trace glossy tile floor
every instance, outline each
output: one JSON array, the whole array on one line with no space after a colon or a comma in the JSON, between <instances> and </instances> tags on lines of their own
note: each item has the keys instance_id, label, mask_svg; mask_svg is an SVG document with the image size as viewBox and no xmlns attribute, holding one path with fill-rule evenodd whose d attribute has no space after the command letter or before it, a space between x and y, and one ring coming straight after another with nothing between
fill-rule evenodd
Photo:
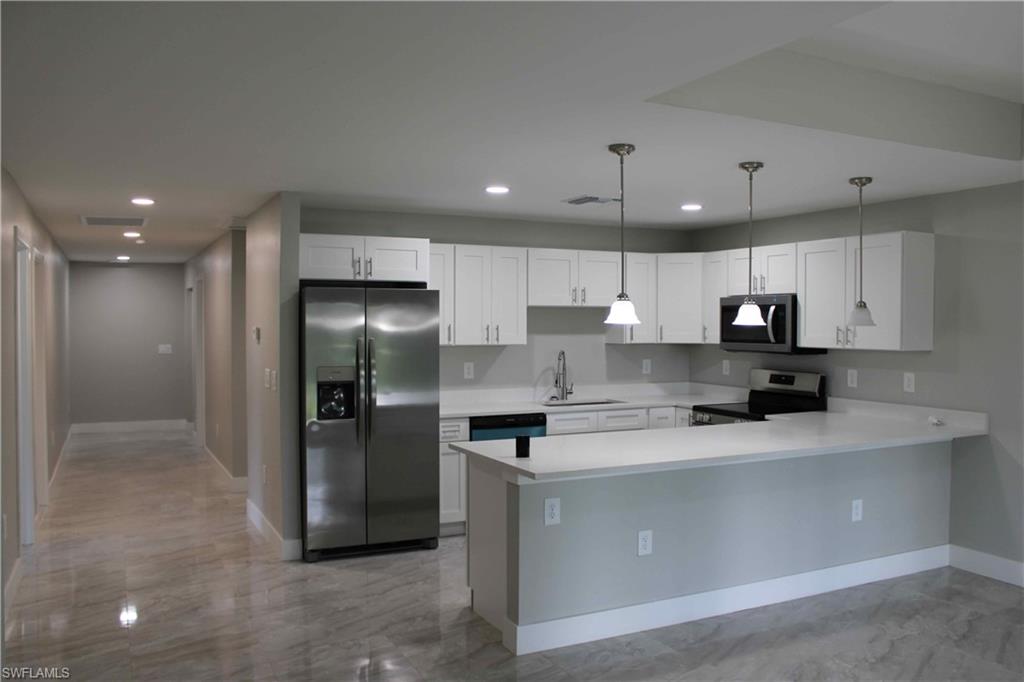
<instances>
[{"instance_id":1,"label":"glossy tile floor","mask_svg":"<svg viewBox=\"0 0 1024 682\"><path fill-rule=\"evenodd\" d=\"M24 555L24 573L7 628L7 665L70 665L73 679L254 680L463 680L793 680L1022 680L1022 590L948 568L782 604L620 638L516 658L501 647L499 633L470 612L462 538L443 540L438 550L311 564L276 561L258 535L246 526L244 494L227 492L210 462L179 433L152 433L115 436L76 436L66 452L36 546Z\"/></svg>"}]
</instances>

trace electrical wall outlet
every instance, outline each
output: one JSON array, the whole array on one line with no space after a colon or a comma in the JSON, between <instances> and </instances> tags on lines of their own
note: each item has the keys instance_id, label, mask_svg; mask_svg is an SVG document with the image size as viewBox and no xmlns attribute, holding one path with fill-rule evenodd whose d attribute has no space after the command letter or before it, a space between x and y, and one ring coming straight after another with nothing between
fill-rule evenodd
<instances>
[{"instance_id":1,"label":"electrical wall outlet","mask_svg":"<svg viewBox=\"0 0 1024 682\"><path fill-rule=\"evenodd\" d=\"M474 379L474 371L475 367L473 362L464 362L464 379Z\"/></svg>"},{"instance_id":2,"label":"electrical wall outlet","mask_svg":"<svg viewBox=\"0 0 1024 682\"><path fill-rule=\"evenodd\" d=\"M730 375L731 369L731 365L730 360L726 359L722 359L722 374L726 376Z\"/></svg>"},{"instance_id":3,"label":"electrical wall outlet","mask_svg":"<svg viewBox=\"0 0 1024 682\"><path fill-rule=\"evenodd\" d=\"M560 525L560 498L546 498L544 501L544 526Z\"/></svg>"},{"instance_id":4,"label":"electrical wall outlet","mask_svg":"<svg viewBox=\"0 0 1024 682\"><path fill-rule=\"evenodd\" d=\"M863 499L854 499L851 504L851 522L860 522L863 518Z\"/></svg>"},{"instance_id":5,"label":"electrical wall outlet","mask_svg":"<svg viewBox=\"0 0 1024 682\"><path fill-rule=\"evenodd\" d=\"M858 371L855 369L847 369L847 384L849 388L858 388Z\"/></svg>"},{"instance_id":6,"label":"electrical wall outlet","mask_svg":"<svg viewBox=\"0 0 1024 682\"><path fill-rule=\"evenodd\" d=\"M270 387L270 369L265 367L264 372L264 388L269 389Z\"/></svg>"},{"instance_id":7,"label":"electrical wall outlet","mask_svg":"<svg viewBox=\"0 0 1024 682\"><path fill-rule=\"evenodd\" d=\"M638 556L645 556L653 554L653 530L641 530L638 534Z\"/></svg>"},{"instance_id":8,"label":"electrical wall outlet","mask_svg":"<svg viewBox=\"0 0 1024 682\"><path fill-rule=\"evenodd\" d=\"M652 363L651 359L642 359L642 375L650 375L652 371Z\"/></svg>"},{"instance_id":9,"label":"electrical wall outlet","mask_svg":"<svg viewBox=\"0 0 1024 682\"><path fill-rule=\"evenodd\" d=\"M903 388L904 392L910 393L914 393L916 386L915 374L911 372L904 372L903 377Z\"/></svg>"},{"instance_id":10,"label":"electrical wall outlet","mask_svg":"<svg viewBox=\"0 0 1024 682\"><path fill-rule=\"evenodd\" d=\"M158 354L172 354L173 352L172 348L172 344L158 344Z\"/></svg>"}]
</instances>

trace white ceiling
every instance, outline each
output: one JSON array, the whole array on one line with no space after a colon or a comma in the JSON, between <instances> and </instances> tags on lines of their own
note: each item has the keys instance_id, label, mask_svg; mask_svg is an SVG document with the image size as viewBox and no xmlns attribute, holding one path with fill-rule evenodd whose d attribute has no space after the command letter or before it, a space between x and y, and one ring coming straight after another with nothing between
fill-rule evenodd
<instances>
[{"instance_id":1,"label":"white ceiling","mask_svg":"<svg viewBox=\"0 0 1024 682\"><path fill-rule=\"evenodd\" d=\"M615 206L572 207L559 200L582 193L616 194L617 161L604 149L609 142L632 141L639 149L627 162L628 222L659 227L689 227L734 222L746 215L745 181L735 163L752 158L767 163L757 180L757 213L763 217L853 204L848 176L873 174L872 201L1019 180L1019 163L648 103L651 96L793 41L820 34L879 5L866 3L754 3L599 3L365 4L181 3L39 4L3 3L3 161L72 259L105 260L126 249L120 231L81 227L79 214L148 215L145 246L128 245L135 260L184 260L221 233L232 216L247 215L275 190L298 191L314 205L615 223ZM491 182L508 183L513 192L497 199L482 192ZM139 210L127 202L138 193L155 197L157 206ZM700 214L681 214L679 203L693 200L706 205Z\"/></svg>"}]
</instances>

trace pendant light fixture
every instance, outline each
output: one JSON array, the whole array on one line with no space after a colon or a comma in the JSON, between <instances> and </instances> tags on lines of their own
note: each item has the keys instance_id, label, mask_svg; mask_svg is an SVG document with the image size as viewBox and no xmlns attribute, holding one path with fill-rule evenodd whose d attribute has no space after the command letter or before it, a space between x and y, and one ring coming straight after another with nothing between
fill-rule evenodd
<instances>
[{"instance_id":1,"label":"pendant light fixture","mask_svg":"<svg viewBox=\"0 0 1024 682\"><path fill-rule=\"evenodd\" d=\"M625 280L626 276L624 238L624 158L635 150L635 146L627 143L617 143L609 145L609 151L619 156L620 176L620 245L621 267L621 286L620 291L610 308L604 323L618 325L636 325L641 323L636 314L634 306L626 293Z\"/></svg>"},{"instance_id":2,"label":"pendant light fixture","mask_svg":"<svg viewBox=\"0 0 1024 682\"><path fill-rule=\"evenodd\" d=\"M853 327L862 326L875 326L871 313L863 297L864 280L863 275L863 266L865 253L863 243L863 188L872 182L873 177L854 177L849 179L849 183L858 188L859 243L859 292L858 299L849 316L848 325Z\"/></svg>"},{"instance_id":3,"label":"pendant light fixture","mask_svg":"<svg viewBox=\"0 0 1024 682\"><path fill-rule=\"evenodd\" d=\"M754 173L765 165L757 160L739 163L739 168L747 172L748 176L748 281L748 295L744 300L738 311L736 316L732 323L735 326L767 326L758 304L754 301L752 289L753 285L752 268L753 263L752 252L753 177Z\"/></svg>"}]
</instances>

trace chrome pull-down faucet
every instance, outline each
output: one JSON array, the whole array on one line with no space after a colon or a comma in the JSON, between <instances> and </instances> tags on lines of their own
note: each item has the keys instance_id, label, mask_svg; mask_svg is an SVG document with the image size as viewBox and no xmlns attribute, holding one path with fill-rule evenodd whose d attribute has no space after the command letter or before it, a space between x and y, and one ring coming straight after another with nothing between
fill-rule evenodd
<instances>
[{"instance_id":1,"label":"chrome pull-down faucet","mask_svg":"<svg viewBox=\"0 0 1024 682\"><path fill-rule=\"evenodd\" d=\"M569 395L573 394L573 384L567 384L567 370L566 355L564 350L560 350L558 354L556 362L554 387L558 391L555 397L559 400L563 401L567 400Z\"/></svg>"}]
</instances>

